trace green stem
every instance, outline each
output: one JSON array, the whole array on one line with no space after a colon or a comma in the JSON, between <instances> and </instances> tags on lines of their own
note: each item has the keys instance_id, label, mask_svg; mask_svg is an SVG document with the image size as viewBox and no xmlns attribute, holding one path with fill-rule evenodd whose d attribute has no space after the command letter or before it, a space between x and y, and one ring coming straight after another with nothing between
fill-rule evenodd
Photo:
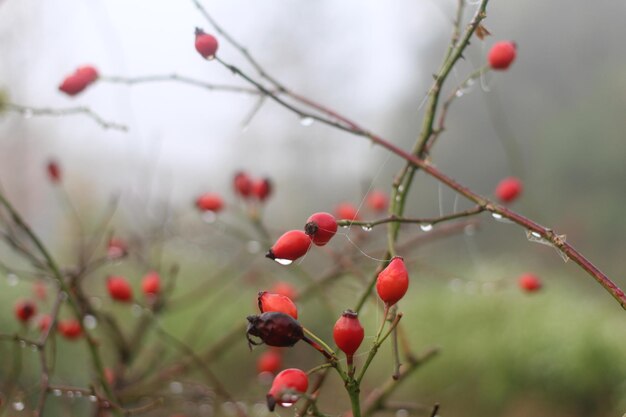
<instances>
[{"instance_id":1,"label":"green stem","mask_svg":"<svg viewBox=\"0 0 626 417\"><path fill-rule=\"evenodd\" d=\"M346 387L350 398L352 411L352 417L361 417L360 402L359 396L360 390L359 383L355 381L353 384L350 384Z\"/></svg>"}]
</instances>

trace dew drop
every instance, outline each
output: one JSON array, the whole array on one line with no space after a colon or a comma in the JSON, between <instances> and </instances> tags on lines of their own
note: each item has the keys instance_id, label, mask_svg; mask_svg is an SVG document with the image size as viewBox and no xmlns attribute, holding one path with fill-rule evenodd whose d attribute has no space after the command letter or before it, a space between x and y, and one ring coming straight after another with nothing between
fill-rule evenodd
<instances>
[{"instance_id":1,"label":"dew drop","mask_svg":"<svg viewBox=\"0 0 626 417\"><path fill-rule=\"evenodd\" d=\"M59 397L62 395L62 391L58 389L54 389L52 392L54 396Z\"/></svg>"},{"instance_id":2,"label":"dew drop","mask_svg":"<svg viewBox=\"0 0 626 417\"><path fill-rule=\"evenodd\" d=\"M293 260L286 259L282 259L276 258L275 261L281 265L287 266L293 263Z\"/></svg>"},{"instance_id":3,"label":"dew drop","mask_svg":"<svg viewBox=\"0 0 626 417\"><path fill-rule=\"evenodd\" d=\"M402 200L402 196L401 195L397 195L395 198L396 201L399 202Z\"/></svg>"},{"instance_id":4,"label":"dew drop","mask_svg":"<svg viewBox=\"0 0 626 417\"><path fill-rule=\"evenodd\" d=\"M340 227L345 229L350 228L350 225L348 224L342 224Z\"/></svg>"},{"instance_id":5,"label":"dew drop","mask_svg":"<svg viewBox=\"0 0 626 417\"><path fill-rule=\"evenodd\" d=\"M458 98L462 97L464 94L464 92L460 89L459 89L455 92L455 96Z\"/></svg>"},{"instance_id":6,"label":"dew drop","mask_svg":"<svg viewBox=\"0 0 626 417\"><path fill-rule=\"evenodd\" d=\"M7 286L8 285L12 287L17 285L19 281L19 277L16 274L12 273L8 273L6 277Z\"/></svg>"},{"instance_id":7,"label":"dew drop","mask_svg":"<svg viewBox=\"0 0 626 417\"><path fill-rule=\"evenodd\" d=\"M181 394L183 391L183 384L177 381L174 381L170 383L169 387L171 392L175 394Z\"/></svg>"},{"instance_id":8,"label":"dew drop","mask_svg":"<svg viewBox=\"0 0 626 417\"><path fill-rule=\"evenodd\" d=\"M20 401L14 401L12 405L15 411L20 411L24 410L25 406L24 402Z\"/></svg>"},{"instance_id":9,"label":"dew drop","mask_svg":"<svg viewBox=\"0 0 626 417\"><path fill-rule=\"evenodd\" d=\"M314 119L311 117L305 116L300 119L300 123L301 125L306 127L310 126L314 123Z\"/></svg>"},{"instance_id":10,"label":"dew drop","mask_svg":"<svg viewBox=\"0 0 626 417\"><path fill-rule=\"evenodd\" d=\"M217 217L216 213L212 211L208 210L202 213L201 217L204 222L208 224L214 223L216 221Z\"/></svg>"},{"instance_id":11,"label":"dew drop","mask_svg":"<svg viewBox=\"0 0 626 417\"><path fill-rule=\"evenodd\" d=\"M431 224L421 224L420 227L421 230L425 232L429 232L429 231L433 230L433 225Z\"/></svg>"},{"instance_id":12,"label":"dew drop","mask_svg":"<svg viewBox=\"0 0 626 417\"><path fill-rule=\"evenodd\" d=\"M452 291L457 292L461 290L463 286L463 280L462 280L458 278L455 278L450 281L449 286Z\"/></svg>"},{"instance_id":13,"label":"dew drop","mask_svg":"<svg viewBox=\"0 0 626 417\"><path fill-rule=\"evenodd\" d=\"M29 119L33 117L34 113L31 109L25 109L23 112L23 116L25 119Z\"/></svg>"},{"instance_id":14,"label":"dew drop","mask_svg":"<svg viewBox=\"0 0 626 417\"><path fill-rule=\"evenodd\" d=\"M400 185L399 185L397 189L400 193L404 191L404 185L402 184Z\"/></svg>"},{"instance_id":15,"label":"dew drop","mask_svg":"<svg viewBox=\"0 0 626 417\"><path fill-rule=\"evenodd\" d=\"M67 391L66 394L67 397L71 399L75 398L74 397L74 393L71 391Z\"/></svg>"},{"instance_id":16,"label":"dew drop","mask_svg":"<svg viewBox=\"0 0 626 417\"><path fill-rule=\"evenodd\" d=\"M476 226L472 224L468 224L470 225L465 226L464 231L465 235L468 236L474 236L476 232Z\"/></svg>"},{"instance_id":17,"label":"dew drop","mask_svg":"<svg viewBox=\"0 0 626 417\"><path fill-rule=\"evenodd\" d=\"M84 326L88 329L92 330L96 328L98 324L97 321L96 317L94 317L94 316L89 314L84 316L83 321Z\"/></svg>"},{"instance_id":18,"label":"dew drop","mask_svg":"<svg viewBox=\"0 0 626 417\"><path fill-rule=\"evenodd\" d=\"M36 344L31 344L30 347L31 351L36 352L40 349L39 348Z\"/></svg>"},{"instance_id":19,"label":"dew drop","mask_svg":"<svg viewBox=\"0 0 626 417\"><path fill-rule=\"evenodd\" d=\"M492 213L492 217L497 220L501 219L504 217L501 214L497 213L493 212L495 213Z\"/></svg>"},{"instance_id":20,"label":"dew drop","mask_svg":"<svg viewBox=\"0 0 626 417\"><path fill-rule=\"evenodd\" d=\"M294 402L284 401L285 402L281 402L280 405L285 408L289 408L293 406L295 404Z\"/></svg>"},{"instance_id":21,"label":"dew drop","mask_svg":"<svg viewBox=\"0 0 626 417\"><path fill-rule=\"evenodd\" d=\"M395 413L395 417L407 417L409 416L409 412L405 409L400 409Z\"/></svg>"},{"instance_id":22,"label":"dew drop","mask_svg":"<svg viewBox=\"0 0 626 417\"><path fill-rule=\"evenodd\" d=\"M88 398L89 401L91 402L95 402L97 401L97 397L94 395L90 395Z\"/></svg>"},{"instance_id":23,"label":"dew drop","mask_svg":"<svg viewBox=\"0 0 626 417\"><path fill-rule=\"evenodd\" d=\"M74 397L81 398L83 394L83 393L79 391L75 391L74 395L76 396Z\"/></svg>"},{"instance_id":24,"label":"dew drop","mask_svg":"<svg viewBox=\"0 0 626 417\"><path fill-rule=\"evenodd\" d=\"M372 229L373 229L371 225L363 225L362 228L363 231L368 232L372 231Z\"/></svg>"},{"instance_id":25,"label":"dew drop","mask_svg":"<svg viewBox=\"0 0 626 417\"><path fill-rule=\"evenodd\" d=\"M20 340L19 342L19 346L22 348L26 348L27 344L24 340Z\"/></svg>"}]
</instances>

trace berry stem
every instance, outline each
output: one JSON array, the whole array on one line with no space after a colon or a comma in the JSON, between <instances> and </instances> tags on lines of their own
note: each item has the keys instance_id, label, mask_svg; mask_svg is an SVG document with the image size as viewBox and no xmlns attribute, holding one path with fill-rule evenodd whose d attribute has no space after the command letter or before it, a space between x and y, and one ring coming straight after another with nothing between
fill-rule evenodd
<instances>
[{"instance_id":1,"label":"berry stem","mask_svg":"<svg viewBox=\"0 0 626 417\"><path fill-rule=\"evenodd\" d=\"M321 353L328 359L332 361L338 361L334 351L320 338L313 333L309 330L303 327L303 330L305 334L302 338L302 340L309 344Z\"/></svg>"}]
</instances>

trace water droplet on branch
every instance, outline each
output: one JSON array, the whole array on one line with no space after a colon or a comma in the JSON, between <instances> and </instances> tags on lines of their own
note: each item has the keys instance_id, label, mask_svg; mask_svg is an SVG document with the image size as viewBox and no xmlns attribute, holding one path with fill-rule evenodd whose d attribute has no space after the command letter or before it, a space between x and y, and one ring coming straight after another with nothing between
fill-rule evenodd
<instances>
[{"instance_id":1,"label":"water droplet on branch","mask_svg":"<svg viewBox=\"0 0 626 417\"><path fill-rule=\"evenodd\" d=\"M421 224L420 227L421 230L425 232L429 232L429 231L433 230L433 225L431 224Z\"/></svg>"}]
</instances>

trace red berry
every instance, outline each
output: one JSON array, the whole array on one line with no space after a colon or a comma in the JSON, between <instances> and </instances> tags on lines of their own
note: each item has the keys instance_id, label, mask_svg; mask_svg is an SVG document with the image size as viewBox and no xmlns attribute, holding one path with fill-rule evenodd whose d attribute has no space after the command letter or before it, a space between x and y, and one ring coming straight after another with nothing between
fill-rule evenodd
<instances>
[{"instance_id":1,"label":"red berry","mask_svg":"<svg viewBox=\"0 0 626 417\"><path fill-rule=\"evenodd\" d=\"M217 40L213 35L207 34L200 28L196 28L195 35L195 47L202 57L206 59L213 59L215 55L218 48L218 44Z\"/></svg>"},{"instance_id":2,"label":"red berry","mask_svg":"<svg viewBox=\"0 0 626 417\"><path fill-rule=\"evenodd\" d=\"M286 282L278 282L271 288L270 292L286 296L292 300L295 300L297 297L297 292L295 288L290 284Z\"/></svg>"},{"instance_id":3,"label":"red berry","mask_svg":"<svg viewBox=\"0 0 626 417\"><path fill-rule=\"evenodd\" d=\"M290 368L282 371L275 377L271 387L267 395L267 403L269 411L274 411L275 405L288 406L296 402L298 398L298 393L302 394L306 392L308 388L308 378L306 373L299 369L294 368Z\"/></svg>"},{"instance_id":4,"label":"red berry","mask_svg":"<svg viewBox=\"0 0 626 417\"><path fill-rule=\"evenodd\" d=\"M104 368L104 375L106 380L109 385L113 385L116 379L114 371L110 368Z\"/></svg>"},{"instance_id":5,"label":"red berry","mask_svg":"<svg viewBox=\"0 0 626 417\"><path fill-rule=\"evenodd\" d=\"M289 315L295 319L298 319L298 312L296 306L291 299L283 295L263 291L258 293L258 306L261 313L268 312L280 312Z\"/></svg>"},{"instance_id":6,"label":"red berry","mask_svg":"<svg viewBox=\"0 0 626 417\"><path fill-rule=\"evenodd\" d=\"M60 334L64 337L69 340L73 340L79 338L82 334L82 328L78 320L72 319L68 319L66 320L62 320L58 322L57 328Z\"/></svg>"},{"instance_id":7,"label":"red berry","mask_svg":"<svg viewBox=\"0 0 626 417\"><path fill-rule=\"evenodd\" d=\"M289 315L281 312L267 312L260 315L251 315L246 318L248 322L246 332L246 336L250 348L254 345L259 345L264 343L269 346L280 347L291 347L304 338L304 331L299 322ZM250 336L254 336L260 339L260 341L253 340Z\"/></svg>"},{"instance_id":8,"label":"red berry","mask_svg":"<svg viewBox=\"0 0 626 417\"><path fill-rule=\"evenodd\" d=\"M509 41L501 41L494 44L491 48L488 54L488 61L491 68L497 70L505 70L511 65L514 60L516 56L516 43Z\"/></svg>"},{"instance_id":9,"label":"red berry","mask_svg":"<svg viewBox=\"0 0 626 417\"><path fill-rule=\"evenodd\" d=\"M49 315L43 315L39 318L37 326L42 333L46 331L50 326L52 322L52 317Z\"/></svg>"},{"instance_id":10,"label":"red berry","mask_svg":"<svg viewBox=\"0 0 626 417\"><path fill-rule=\"evenodd\" d=\"M398 302L404 295L407 291L409 283L407 270L402 257L394 257L386 268L380 272L377 278L376 285L377 292L382 301L384 301L387 306L391 306Z\"/></svg>"},{"instance_id":11,"label":"red berry","mask_svg":"<svg viewBox=\"0 0 626 417\"><path fill-rule=\"evenodd\" d=\"M336 215L339 219L352 220L354 221L359 220L358 211L356 207L350 203L341 203L336 207L335 212Z\"/></svg>"},{"instance_id":12,"label":"red berry","mask_svg":"<svg viewBox=\"0 0 626 417\"><path fill-rule=\"evenodd\" d=\"M519 287L526 292L536 292L542 288L542 284L540 280L536 275L529 273L525 273L520 276L518 280Z\"/></svg>"},{"instance_id":13,"label":"red berry","mask_svg":"<svg viewBox=\"0 0 626 417\"><path fill-rule=\"evenodd\" d=\"M107 287L109 294L111 298L117 301L126 302L130 302L132 299L132 289L130 285L124 277L118 276L111 276L107 278Z\"/></svg>"},{"instance_id":14,"label":"red berry","mask_svg":"<svg viewBox=\"0 0 626 417\"><path fill-rule=\"evenodd\" d=\"M267 372L274 374L280 369L282 362L282 356L278 349L270 349L259 356L257 363L257 369L259 373Z\"/></svg>"},{"instance_id":15,"label":"red berry","mask_svg":"<svg viewBox=\"0 0 626 417\"><path fill-rule=\"evenodd\" d=\"M217 212L221 211L224 205L222 198L218 194L214 193L206 193L196 198L196 206L199 210L204 211L208 211Z\"/></svg>"},{"instance_id":16,"label":"red berry","mask_svg":"<svg viewBox=\"0 0 626 417\"><path fill-rule=\"evenodd\" d=\"M352 357L358 349L364 338L364 330L359 321L357 313L351 310L346 310L334 325L333 332L333 338L338 347L347 355L349 365L352 361Z\"/></svg>"},{"instance_id":17,"label":"red berry","mask_svg":"<svg viewBox=\"0 0 626 417\"><path fill-rule=\"evenodd\" d=\"M116 259L121 258L127 255L128 251L127 245L125 241L119 238L111 237L107 245L107 257L110 259Z\"/></svg>"},{"instance_id":18,"label":"red berry","mask_svg":"<svg viewBox=\"0 0 626 417\"><path fill-rule=\"evenodd\" d=\"M234 177L233 183L236 194L237 194L243 197L249 197L252 193L253 186L253 182L247 173L243 172L237 172Z\"/></svg>"},{"instance_id":19,"label":"red berry","mask_svg":"<svg viewBox=\"0 0 626 417\"><path fill-rule=\"evenodd\" d=\"M16 316L18 320L24 323L28 321L35 315L37 310L35 303L30 300L19 300L15 305L14 309Z\"/></svg>"},{"instance_id":20,"label":"red berry","mask_svg":"<svg viewBox=\"0 0 626 417\"><path fill-rule=\"evenodd\" d=\"M59 90L69 95L73 96L81 92L98 78L98 71L92 66L84 66L77 68L75 72L65 78L59 88Z\"/></svg>"},{"instance_id":21,"label":"red berry","mask_svg":"<svg viewBox=\"0 0 626 417\"><path fill-rule=\"evenodd\" d=\"M42 282L41 281L37 281L33 283L33 287L32 289L34 294L36 298L42 301L45 301L47 297L47 289L46 285Z\"/></svg>"},{"instance_id":22,"label":"red berry","mask_svg":"<svg viewBox=\"0 0 626 417\"><path fill-rule=\"evenodd\" d=\"M252 193L257 199L261 201L265 201L270 195L272 191L272 184L270 179L266 178L264 179L260 179L253 182L252 189Z\"/></svg>"},{"instance_id":23,"label":"red berry","mask_svg":"<svg viewBox=\"0 0 626 417\"><path fill-rule=\"evenodd\" d=\"M47 167L46 167L49 180L53 183L59 183L61 179L61 171L59 166L57 162L53 160L50 160L47 165Z\"/></svg>"},{"instance_id":24,"label":"red berry","mask_svg":"<svg viewBox=\"0 0 626 417\"><path fill-rule=\"evenodd\" d=\"M142 290L146 296L154 296L159 294L160 290L160 275L156 272L150 272L144 276L142 282Z\"/></svg>"},{"instance_id":25,"label":"red berry","mask_svg":"<svg viewBox=\"0 0 626 417\"><path fill-rule=\"evenodd\" d=\"M337 230L337 224L333 215L323 212L313 214L309 217L305 226L305 233L311 237L313 243L318 246L323 246L327 244L330 239L334 236Z\"/></svg>"},{"instance_id":26,"label":"red berry","mask_svg":"<svg viewBox=\"0 0 626 417\"><path fill-rule=\"evenodd\" d=\"M76 70L75 75L83 79L87 84L91 84L97 80L99 76L98 72L96 68L90 65L86 65L80 67Z\"/></svg>"},{"instance_id":27,"label":"red berry","mask_svg":"<svg viewBox=\"0 0 626 417\"><path fill-rule=\"evenodd\" d=\"M366 201L367 204L370 209L375 212L382 212L386 210L388 205L388 199L387 195L383 192L378 190L374 190L368 194Z\"/></svg>"},{"instance_id":28,"label":"red berry","mask_svg":"<svg viewBox=\"0 0 626 417\"><path fill-rule=\"evenodd\" d=\"M281 260L292 261L297 259L306 254L311 244L311 239L305 232L298 230L292 230L285 233L279 238L265 256L273 260Z\"/></svg>"},{"instance_id":29,"label":"red berry","mask_svg":"<svg viewBox=\"0 0 626 417\"><path fill-rule=\"evenodd\" d=\"M514 177L507 177L500 181L496 188L495 193L496 197L501 201L507 203L514 201L521 193L523 188L522 183L518 178Z\"/></svg>"}]
</instances>

